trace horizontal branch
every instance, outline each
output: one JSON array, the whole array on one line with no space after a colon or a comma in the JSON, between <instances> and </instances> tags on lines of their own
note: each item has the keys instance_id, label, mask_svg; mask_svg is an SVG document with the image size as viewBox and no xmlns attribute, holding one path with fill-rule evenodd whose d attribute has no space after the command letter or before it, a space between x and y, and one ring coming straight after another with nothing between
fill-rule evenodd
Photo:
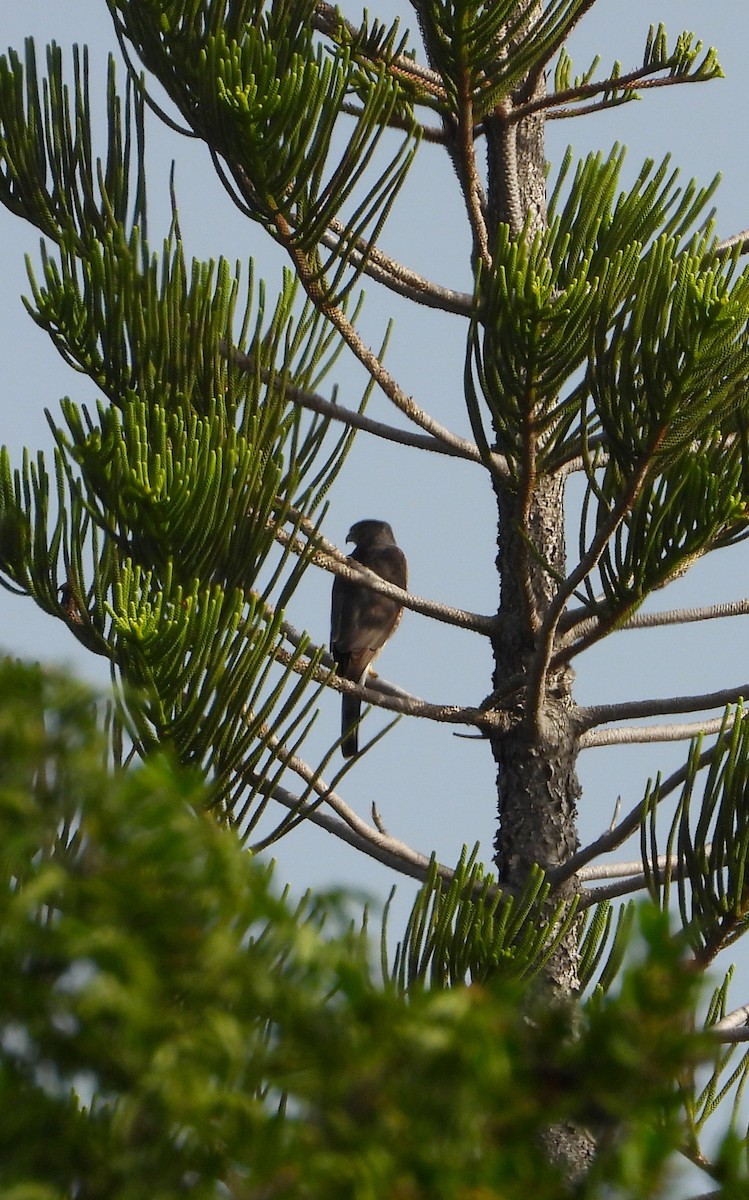
<instances>
[{"instance_id":1,"label":"horizontal branch","mask_svg":"<svg viewBox=\"0 0 749 1200\"><path fill-rule=\"evenodd\" d=\"M310 560L327 571L350 581L365 584L371 590L394 600L408 609L457 627L467 629L491 637L495 628L496 618L467 611L417 596L386 581L378 575L347 557L321 534L312 523L292 509L286 509L289 516L296 521L300 530L306 534L315 547L310 556ZM307 553L307 544L284 530L272 520L269 524L273 529L277 540L298 556Z\"/></svg>"},{"instance_id":2,"label":"horizontal branch","mask_svg":"<svg viewBox=\"0 0 749 1200\"><path fill-rule=\"evenodd\" d=\"M378 687L374 681L366 686L352 682L323 667L319 667L311 673L310 679L325 685L338 692L354 696L375 707L399 714L428 719L438 723L468 725L487 731L498 725L498 715L475 707L450 704L441 705L425 701L389 684ZM301 675L309 671L309 661L300 661L298 656L279 649L275 653L275 660Z\"/></svg>"},{"instance_id":3,"label":"horizontal branch","mask_svg":"<svg viewBox=\"0 0 749 1200\"><path fill-rule=\"evenodd\" d=\"M732 688L724 689L716 692L658 699L645 699L615 704L592 706L581 709L578 716L579 728L587 731L598 725L611 722L681 713L701 711L713 708L723 708L749 696L749 683Z\"/></svg>"},{"instance_id":4,"label":"horizontal branch","mask_svg":"<svg viewBox=\"0 0 749 1200\"><path fill-rule=\"evenodd\" d=\"M578 879L582 882L589 882L601 879L620 879L639 875L642 871L642 859L627 862L609 863L598 863L594 865L581 868L577 873ZM683 865L678 855L659 855L654 865L660 870L679 868ZM713 845L709 842L705 847L705 853L709 854Z\"/></svg>"},{"instance_id":5,"label":"horizontal branch","mask_svg":"<svg viewBox=\"0 0 749 1200\"><path fill-rule=\"evenodd\" d=\"M587 889L581 897L581 907L586 908L598 903L620 897L647 888L654 877L656 871L668 871L669 880L678 881L688 876L688 866L679 855L660 855L647 873L643 868L642 861L615 864L598 864L594 867L582 868L578 873L579 880L589 880L599 878L614 878L620 881L599 888ZM705 852L709 853L710 845L705 846Z\"/></svg>"},{"instance_id":6,"label":"horizontal branch","mask_svg":"<svg viewBox=\"0 0 749 1200\"><path fill-rule=\"evenodd\" d=\"M711 253L726 257L733 253L737 247L740 255L746 254L749 250L749 229L746 229L720 242Z\"/></svg>"},{"instance_id":7,"label":"horizontal branch","mask_svg":"<svg viewBox=\"0 0 749 1200\"><path fill-rule=\"evenodd\" d=\"M675 609L652 613L638 613L622 624L621 629L625 630L650 628L668 625L683 624L749 614L749 598L691 609Z\"/></svg>"},{"instance_id":8,"label":"horizontal branch","mask_svg":"<svg viewBox=\"0 0 749 1200\"><path fill-rule=\"evenodd\" d=\"M575 86L531 100L514 108L511 120L515 122L523 119L539 111L546 110L547 119L554 119L553 108L613 92L623 93L687 83L704 82L700 76L679 75L662 78L650 78L657 73L667 69L667 65L658 64L651 66L644 66L621 76L610 77L605 80ZM579 110L574 109L570 115L579 115Z\"/></svg>"},{"instance_id":9,"label":"horizontal branch","mask_svg":"<svg viewBox=\"0 0 749 1200\"><path fill-rule=\"evenodd\" d=\"M722 1031L716 1035L718 1040L722 1043L727 1044L737 1044L749 1042L749 1028L745 1027L732 1030ZM697 1197L696 1200L705 1200L706 1197L715 1198L715 1200L721 1200L726 1193L720 1192L705 1193L703 1197ZM714 1028L709 1028L704 1031L709 1034L715 1034Z\"/></svg>"},{"instance_id":10,"label":"horizontal branch","mask_svg":"<svg viewBox=\"0 0 749 1200\"><path fill-rule=\"evenodd\" d=\"M596 748L605 746L633 744L662 743L692 739L698 736L718 733L725 724L725 716L702 722L693 722L678 724L643 726L633 726L584 734L580 740L580 749ZM729 727L734 722L729 718Z\"/></svg>"},{"instance_id":11,"label":"horizontal branch","mask_svg":"<svg viewBox=\"0 0 749 1200\"><path fill-rule=\"evenodd\" d=\"M717 1022L710 1028L710 1032L719 1034L739 1029L744 1029L749 1023L749 1005L744 1005L727 1014Z\"/></svg>"},{"instance_id":12,"label":"horizontal branch","mask_svg":"<svg viewBox=\"0 0 749 1200\"><path fill-rule=\"evenodd\" d=\"M644 613L640 612L617 625L616 632L636 630L692 623L735 616L749 615L749 599L745 599L694 608L663 610L659 612ZM574 628L576 637L583 637L595 630L600 623L600 617L585 617L585 610L580 608L566 612L560 622L560 630L565 633Z\"/></svg>"},{"instance_id":13,"label":"horizontal branch","mask_svg":"<svg viewBox=\"0 0 749 1200\"><path fill-rule=\"evenodd\" d=\"M640 874L609 885L587 890L581 894L580 903L580 909L589 908L597 904L624 896L636 891L645 889L648 885L648 878L642 871Z\"/></svg>"}]
</instances>

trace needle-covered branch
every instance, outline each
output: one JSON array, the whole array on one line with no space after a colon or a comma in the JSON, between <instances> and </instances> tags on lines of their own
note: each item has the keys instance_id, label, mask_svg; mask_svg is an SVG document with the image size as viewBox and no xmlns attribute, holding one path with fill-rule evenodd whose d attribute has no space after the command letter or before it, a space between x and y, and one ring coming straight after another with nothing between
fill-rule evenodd
<instances>
[{"instance_id":1,"label":"needle-covered branch","mask_svg":"<svg viewBox=\"0 0 749 1200\"><path fill-rule=\"evenodd\" d=\"M593 68L571 86L569 82L571 64L568 55L563 51L555 71L555 88L549 94L515 106L510 120L518 121L536 112L544 111L548 119L563 116L574 116L637 99L639 90L695 82L705 82L722 76L714 50L708 49L700 62L696 61L702 49L701 43L694 44L691 34L682 34L673 53L668 53L665 29L661 24L655 32L651 29L643 66L624 74L617 70L604 80L589 80ZM603 96L601 105L588 105L578 108L576 102L589 100L597 96ZM575 104L575 108L562 112L557 111L568 104ZM664 78L655 78L666 71L670 73Z\"/></svg>"}]
</instances>

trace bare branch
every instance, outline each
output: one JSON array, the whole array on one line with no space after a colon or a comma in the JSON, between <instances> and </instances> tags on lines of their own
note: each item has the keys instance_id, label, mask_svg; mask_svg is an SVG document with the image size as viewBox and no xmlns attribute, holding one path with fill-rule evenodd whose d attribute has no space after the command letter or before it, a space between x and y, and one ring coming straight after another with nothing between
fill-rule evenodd
<instances>
[{"instance_id":1,"label":"bare branch","mask_svg":"<svg viewBox=\"0 0 749 1200\"><path fill-rule=\"evenodd\" d=\"M746 229L722 241L713 249L712 253L722 256L727 257L734 252L735 248L739 247L739 254L743 255L749 252L749 229Z\"/></svg>"},{"instance_id":2,"label":"bare branch","mask_svg":"<svg viewBox=\"0 0 749 1200\"><path fill-rule=\"evenodd\" d=\"M617 632L683 624L742 615L749 615L749 598L724 603L688 609L675 609L649 613L637 613L617 626ZM585 609L577 609L566 612L560 621L560 630L567 631L574 628L576 636L583 637L595 630L600 621L599 617L585 617Z\"/></svg>"},{"instance_id":3,"label":"bare branch","mask_svg":"<svg viewBox=\"0 0 749 1200\"><path fill-rule=\"evenodd\" d=\"M631 877L642 873L642 859L627 862L611 863L598 863L592 866L582 868L576 873L581 882L588 882L600 879L617 879ZM660 855L654 863L660 871L669 868L673 871L681 868L683 865L678 855ZM709 842L705 847L705 854L710 853L711 845ZM677 877L672 874L672 878Z\"/></svg>"},{"instance_id":4,"label":"bare branch","mask_svg":"<svg viewBox=\"0 0 749 1200\"><path fill-rule=\"evenodd\" d=\"M749 614L749 598L691 609L677 609L645 614L637 613L620 627L625 630L656 627L665 625L682 624Z\"/></svg>"},{"instance_id":5,"label":"bare branch","mask_svg":"<svg viewBox=\"0 0 749 1200\"><path fill-rule=\"evenodd\" d=\"M615 704L593 706L581 709L579 714L580 728L586 731L604 723L680 713L702 711L713 708L723 708L749 696L749 682L745 685L710 693L660 699L645 699Z\"/></svg>"},{"instance_id":6,"label":"bare branch","mask_svg":"<svg viewBox=\"0 0 749 1200\"><path fill-rule=\"evenodd\" d=\"M749 1028L741 1028L722 1032L718 1035L718 1039L721 1043L728 1044L737 1044L749 1042ZM705 1193L703 1197L719 1197L722 1199L725 1193L714 1193ZM704 1032L713 1033L714 1029L708 1029ZM698 1197L694 1200L702 1200L702 1197Z\"/></svg>"},{"instance_id":7,"label":"bare branch","mask_svg":"<svg viewBox=\"0 0 749 1200\"><path fill-rule=\"evenodd\" d=\"M744 1005L727 1014L712 1026L710 1031L714 1033L720 1033L744 1027L749 1025L749 1005Z\"/></svg>"},{"instance_id":8,"label":"bare branch","mask_svg":"<svg viewBox=\"0 0 749 1200\"><path fill-rule=\"evenodd\" d=\"M586 908L606 900L617 898L648 887L653 878L653 868L647 873L642 869L642 861L619 864L599 864L594 867L582 868L577 877L584 881L596 878L620 878L620 882L599 888L587 889L581 899L581 907ZM688 873L688 867L678 855L659 855L653 866L660 871L668 871L670 880L682 880ZM709 844L705 851L709 853Z\"/></svg>"},{"instance_id":9,"label":"bare branch","mask_svg":"<svg viewBox=\"0 0 749 1200\"><path fill-rule=\"evenodd\" d=\"M423 305L467 317L472 315L474 301L471 293L464 293L440 286L424 278L387 255L376 247L370 245L360 237L349 250L351 264L355 267L363 266L364 273L396 293ZM334 250L340 245L345 229L341 222L335 220L330 223L330 233L323 236L321 240L326 247Z\"/></svg>"},{"instance_id":10,"label":"bare branch","mask_svg":"<svg viewBox=\"0 0 749 1200\"><path fill-rule=\"evenodd\" d=\"M470 725L486 731L499 725L498 714L469 706L435 704L422 700L391 685L378 686L373 682L366 686L351 682L324 668L319 668L312 672L311 678L339 692L357 696L365 702L379 708L399 714L428 719L438 723ZM300 661L298 657L279 649L275 654L276 661L301 675L309 669L309 661Z\"/></svg>"},{"instance_id":11,"label":"bare branch","mask_svg":"<svg viewBox=\"0 0 749 1200\"><path fill-rule=\"evenodd\" d=\"M301 407L341 422L352 428L356 428L394 443L448 456L466 459L466 455L454 447L447 446L430 435L413 433L370 418L360 412L346 408L313 392L312 393L287 382L284 386L284 396ZM222 349L240 368L249 372L256 370L256 362L253 355L222 345ZM272 386L276 381L271 372L264 368L259 368L259 375L263 382ZM506 461L499 456L495 456L499 469L505 469Z\"/></svg>"},{"instance_id":12,"label":"bare branch","mask_svg":"<svg viewBox=\"0 0 749 1200\"><path fill-rule=\"evenodd\" d=\"M648 886L648 878L642 871L640 874L609 885L588 890L582 893L580 901L580 908L585 909L608 900L614 899L644 889Z\"/></svg>"},{"instance_id":13,"label":"bare branch","mask_svg":"<svg viewBox=\"0 0 749 1200\"><path fill-rule=\"evenodd\" d=\"M680 724L624 727L620 729L606 730L584 734L580 740L580 748L584 749L615 745L651 743L655 742L664 743L683 740L690 740L702 734L707 735L720 732L725 722L725 716L704 722L693 722ZM733 719L729 718L729 726L733 724Z\"/></svg>"},{"instance_id":14,"label":"bare branch","mask_svg":"<svg viewBox=\"0 0 749 1200\"><path fill-rule=\"evenodd\" d=\"M312 523L292 509L287 509L288 516L296 520L301 531L307 535L316 547L310 557L311 561L324 569L345 579L365 584L371 590L395 600L408 609L461 628L469 629L489 637L494 633L495 618L452 607L414 595L388 582L342 553L318 531ZM278 541L285 546L289 546L293 553L300 555L307 552L307 544L287 532L273 522L269 522Z\"/></svg>"}]
</instances>

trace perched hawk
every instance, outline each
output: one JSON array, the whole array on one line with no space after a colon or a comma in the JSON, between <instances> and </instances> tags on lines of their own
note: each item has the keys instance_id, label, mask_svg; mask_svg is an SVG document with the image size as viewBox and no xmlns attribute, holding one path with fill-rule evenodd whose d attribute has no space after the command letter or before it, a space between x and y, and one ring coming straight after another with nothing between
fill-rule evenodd
<instances>
[{"instance_id":1,"label":"perched hawk","mask_svg":"<svg viewBox=\"0 0 749 1200\"><path fill-rule=\"evenodd\" d=\"M372 662L396 628L402 613L402 606L396 601L374 592L365 585L336 576L332 589L331 649L340 677L360 684L364 682ZM403 552L397 545L390 525L380 520L366 519L353 524L346 540L356 543L349 560L362 564L389 582L405 589L407 585L407 564ZM358 754L358 725L361 703L358 698L344 694L342 698L342 737L341 752L345 758Z\"/></svg>"}]
</instances>

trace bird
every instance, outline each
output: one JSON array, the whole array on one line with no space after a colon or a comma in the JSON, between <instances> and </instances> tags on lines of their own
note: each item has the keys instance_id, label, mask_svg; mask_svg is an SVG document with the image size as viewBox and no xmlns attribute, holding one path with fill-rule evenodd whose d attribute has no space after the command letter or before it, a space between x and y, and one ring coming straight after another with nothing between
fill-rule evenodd
<instances>
[{"instance_id":1,"label":"bird","mask_svg":"<svg viewBox=\"0 0 749 1200\"><path fill-rule=\"evenodd\" d=\"M362 583L335 576L332 592L330 649L340 677L362 685L376 656L395 631L404 610L398 601L375 592ZM396 542L391 526L385 520L365 519L355 522L345 540L356 544L347 561L363 565L387 581L405 589L408 581L408 570L405 555ZM361 703L360 698L344 693L342 697L341 754L350 759L358 754L358 723L360 719Z\"/></svg>"}]
</instances>

